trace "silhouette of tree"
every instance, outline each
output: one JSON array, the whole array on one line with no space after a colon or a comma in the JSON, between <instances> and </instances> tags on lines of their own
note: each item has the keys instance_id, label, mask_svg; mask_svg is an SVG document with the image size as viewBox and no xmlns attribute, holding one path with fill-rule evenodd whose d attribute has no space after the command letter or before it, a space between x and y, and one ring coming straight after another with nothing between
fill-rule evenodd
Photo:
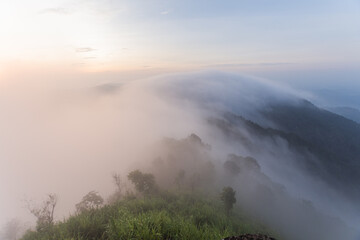
<instances>
[{"instance_id":1,"label":"silhouette of tree","mask_svg":"<svg viewBox=\"0 0 360 240\"><path fill-rule=\"evenodd\" d=\"M32 213L37 219L37 229L38 231L42 231L44 230L53 224L54 220L54 211L57 204L58 198L55 194L47 194L47 199L43 202L41 206L39 207L32 206L28 201L27 203L27 207L31 214Z\"/></svg>"},{"instance_id":2,"label":"silhouette of tree","mask_svg":"<svg viewBox=\"0 0 360 240\"><path fill-rule=\"evenodd\" d=\"M154 175L149 173L142 173L141 171L137 170L133 171L128 174L128 179L134 184L137 191L146 195L153 193L156 191L156 185Z\"/></svg>"},{"instance_id":3,"label":"silhouette of tree","mask_svg":"<svg viewBox=\"0 0 360 240\"><path fill-rule=\"evenodd\" d=\"M176 177L174 183L175 181L175 183L179 189L184 185L185 177L185 169L184 171L183 169L179 171Z\"/></svg>"},{"instance_id":4,"label":"silhouette of tree","mask_svg":"<svg viewBox=\"0 0 360 240\"><path fill-rule=\"evenodd\" d=\"M236 200L235 196L236 192L230 187L224 187L222 192L220 196L222 201L224 204L225 210L227 215L229 215L231 210L236 202Z\"/></svg>"},{"instance_id":5,"label":"silhouette of tree","mask_svg":"<svg viewBox=\"0 0 360 240\"><path fill-rule=\"evenodd\" d=\"M102 197L95 191L90 191L89 193L85 195L82 199L82 201L77 204L76 205L76 211L79 213L90 210L95 209L102 205L104 201Z\"/></svg>"}]
</instances>

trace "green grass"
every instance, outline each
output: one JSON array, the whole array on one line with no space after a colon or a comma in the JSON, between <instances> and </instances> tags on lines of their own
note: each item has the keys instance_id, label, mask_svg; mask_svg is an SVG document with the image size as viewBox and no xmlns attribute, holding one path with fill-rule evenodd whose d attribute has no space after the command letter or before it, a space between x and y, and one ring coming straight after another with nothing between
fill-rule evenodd
<instances>
[{"instance_id":1,"label":"green grass","mask_svg":"<svg viewBox=\"0 0 360 240\"><path fill-rule=\"evenodd\" d=\"M28 231L21 240L118 240L126 239L159 240L193 239L200 240L219 240L225 237L233 235L238 235L246 233L269 233L270 231L259 223L247 217L243 216L239 209L235 209L230 216L226 215L221 203L217 200L209 199L209 197L180 194L164 193L148 198L122 200L113 205L109 205L73 216L66 220L55 224L42 232Z\"/></svg>"}]
</instances>

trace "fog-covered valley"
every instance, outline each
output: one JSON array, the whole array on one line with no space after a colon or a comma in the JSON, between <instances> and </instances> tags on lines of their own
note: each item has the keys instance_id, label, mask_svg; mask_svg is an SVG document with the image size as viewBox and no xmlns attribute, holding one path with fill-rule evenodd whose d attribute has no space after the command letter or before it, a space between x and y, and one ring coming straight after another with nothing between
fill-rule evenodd
<instances>
[{"instance_id":1,"label":"fog-covered valley","mask_svg":"<svg viewBox=\"0 0 360 240\"><path fill-rule=\"evenodd\" d=\"M76 85L67 80L63 82L25 79L16 79L0 88L0 105L3 116L0 120L0 143L1 210L4 222L12 218L19 218L29 226L35 221L23 203L29 200L39 202L49 193L56 193L60 199L55 213L56 219L61 220L74 212L76 203L89 191L96 190L107 199L113 192L112 174L117 173L125 178L128 172L135 169L153 173L159 185L165 189L174 187L178 173L184 171L182 183L185 188L216 194L225 186L231 186L236 190L237 204L250 215L256 217L288 239L354 239L360 235L357 223L360 219L358 202L360 197L359 160L360 125L350 120L317 107L307 100L311 95L265 79L244 75L214 71L164 75L131 81L113 79L109 82L78 81Z\"/></svg>"}]
</instances>

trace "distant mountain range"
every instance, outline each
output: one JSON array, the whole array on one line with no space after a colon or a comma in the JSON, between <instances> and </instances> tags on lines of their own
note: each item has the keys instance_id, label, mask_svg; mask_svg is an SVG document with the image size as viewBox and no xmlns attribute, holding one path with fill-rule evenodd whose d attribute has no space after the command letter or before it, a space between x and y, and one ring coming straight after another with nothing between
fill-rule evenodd
<instances>
[{"instance_id":1,"label":"distant mountain range","mask_svg":"<svg viewBox=\"0 0 360 240\"><path fill-rule=\"evenodd\" d=\"M347 118L354 121L358 123L360 123L360 110L356 109L357 108L347 107L329 107L328 110L332 112Z\"/></svg>"},{"instance_id":2,"label":"distant mountain range","mask_svg":"<svg viewBox=\"0 0 360 240\"><path fill-rule=\"evenodd\" d=\"M288 103L284 103L272 104L259 112L264 118L272 123L272 127L268 127L247 119L238 115L230 113L226 113L223 119L211 120L211 122L221 129L229 138L238 142L249 149L254 152L260 151L263 146L255 143L249 139L242 133L236 130L238 126L244 126L251 135L262 139L266 138L274 141L278 138L286 140L289 148L305 157L297 160L300 166L313 176L317 176L348 196L359 198L360 194L360 153L360 124L339 115L315 106L309 101L304 100L298 104Z\"/></svg>"},{"instance_id":3,"label":"distant mountain range","mask_svg":"<svg viewBox=\"0 0 360 240\"><path fill-rule=\"evenodd\" d=\"M356 191L356 195L360 193L359 188L355 189L354 186L360 186L353 183L360 183L360 150L360 125L348 119L323 109L319 108L307 101L304 101L303 104L295 105L286 105L286 104L274 106L268 110L263 112L264 116L277 124L280 130L297 136L306 143L308 150L317 156L320 161L318 165L319 169L315 170L318 174L322 174L326 179L339 186L339 188L350 192Z\"/></svg>"}]
</instances>

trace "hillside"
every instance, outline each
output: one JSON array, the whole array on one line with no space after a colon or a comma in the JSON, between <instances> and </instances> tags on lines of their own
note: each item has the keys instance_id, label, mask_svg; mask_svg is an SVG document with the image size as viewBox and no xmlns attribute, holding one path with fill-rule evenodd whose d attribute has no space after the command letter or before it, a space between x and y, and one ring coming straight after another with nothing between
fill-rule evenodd
<instances>
[{"instance_id":1,"label":"hillside","mask_svg":"<svg viewBox=\"0 0 360 240\"><path fill-rule=\"evenodd\" d=\"M332 112L337 114L354 121L358 123L360 123L360 112L358 109L350 107L332 107L327 109Z\"/></svg>"},{"instance_id":2,"label":"hillside","mask_svg":"<svg viewBox=\"0 0 360 240\"><path fill-rule=\"evenodd\" d=\"M318 107L309 102L304 100L296 104L274 104L260 110L261 121L251 121L240 115L229 113L224 114L223 119L210 119L209 122L221 130L224 135L239 146L243 146L254 154L262 152L265 144L272 144L273 154L280 158L281 153L283 148L279 142L279 139L286 142L286 148L295 154L290 157L285 157L285 162L294 162L303 170L310 175L327 183L349 198L354 198L359 199L360 195L360 189L357 187L360 182L360 178L358 173L360 169L359 161L360 151L360 125L353 121ZM268 122L265 125L261 122Z\"/></svg>"},{"instance_id":3,"label":"hillside","mask_svg":"<svg viewBox=\"0 0 360 240\"><path fill-rule=\"evenodd\" d=\"M277 129L289 134L293 134L306 143L307 149L317 157L319 161L317 163L313 162L312 164L317 164L318 171L315 173L320 175L335 187L348 193L354 195L358 198L360 195L360 189L357 187L360 182L360 178L358 173L360 169L359 161L360 151L360 125L353 121L333 113L317 107L309 102L305 101L297 105L287 105L285 104L273 106L263 112L263 115L277 125Z\"/></svg>"},{"instance_id":4,"label":"hillside","mask_svg":"<svg viewBox=\"0 0 360 240\"><path fill-rule=\"evenodd\" d=\"M90 240L111 240L132 239L155 240L170 239L219 240L226 237L248 233L270 233L270 230L265 227L261 224L245 216L239 208L235 208L232 214L227 216L220 201L215 197L203 196L195 194L161 192L155 196L143 198L128 197L111 205L107 205L97 209L91 209L80 214L71 216L69 219L59 222L40 232L34 231L28 231L21 240L66 240L75 239L79 240L83 239Z\"/></svg>"}]
</instances>

